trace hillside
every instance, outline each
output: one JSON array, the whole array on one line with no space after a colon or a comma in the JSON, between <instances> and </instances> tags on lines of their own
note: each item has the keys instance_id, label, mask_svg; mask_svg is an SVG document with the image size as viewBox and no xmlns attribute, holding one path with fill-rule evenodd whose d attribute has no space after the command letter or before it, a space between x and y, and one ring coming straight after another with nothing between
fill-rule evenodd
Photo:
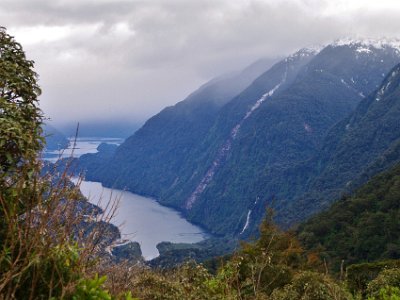
<instances>
[{"instance_id":1,"label":"hillside","mask_svg":"<svg viewBox=\"0 0 400 300\"><path fill-rule=\"evenodd\" d=\"M40 154L43 149L42 125L43 117L38 105L39 88L32 61L28 61L20 45L0 26L0 99L2 118L0 125L0 245L0 299L186 299L190 300L209 299L272 299L276 300L309 299L400 299L400 260L382 261L371 264L354 265L347 268L345 282L342 271L339 281L328 274L327 265L318 257L320 253L334 262L344 258L351 262L400 257L400 224L399 219L400 165L376 177L350 198L343 198L328 211L316 216L300 227L299 236L311 251L305 251L292 232L285 232L272 222L272 211L268 210L260 226L259 238L250 242L243 242L233 254L208 262L209 269L190 261L177 266L185 257L216 255L238 241L230 237L215 242L211 239L191 248L184 244L161 243L158 247L162 255L155 264L175 268L166 270L152 269L143 264L138 242L114 243L121 235L117 227L108 223L115 211L108 213L85 200L66 174L58 171L55 165L41 161ZM378 104L379 117L370 129L379 128L383 119L390 125L389 111L397 112L400 67L398 65L387 77L379 90L356 110L355 116L363 106L363 113L359 121L351 123L354 128L368 121ZM367 168L365 175L395 159L399 143L395 143ZM98 146L99 153L91 158L109 161L115 155L116 147L104 143ZM251 108L250 113L245 115L245 121L270 97L280 88L281 83L263 95ZM244 121L231 133L231 147L245 122ZM220 158L220 163L228 161L229 146ZM187 211L194 207L195 202L185 202ZM171 251L176 251L178 259L171 261ZM382 103L386 108L380 109Z\"/></svg>"},{"instance_id":2,"label":"hillside","mask_svg":"<svg viewBox=\"0 0 400 300\"><path fill-rule=\"evenodd\" d=\"M388 171L378 175L356 191L352 196L344 197L335 203L327 210L314 216L298 228L298 237L307 249L318 251L337 271L342 260L348 265L353 263L368 262L385 259L400 259L400 165L397 165Z\"/></svg>"},{"instance_id":3,"label":"hillside","mask_svg":"<svg viewBox=\"0 0 400 300\"><path fill-rule=\"evenodd\" d=\"M86 176L88 180L100 181L109 186L126 187L138 193L157 197L172 185L175 180L180 166L188 163L188 155L193 147L205 136L213 123L218 112L222 106L245 88L271 64L268 60L259 60L240 72L216 78L205 84L182 101L173 106L165 108L159 113L151 118L118 148L110 164L105 164L103 159L99 158L104 166L99 168L89 168ZM94 159L87 156L90 161Z\"/></svg>"},{"instance_id":4,"label":"hillside","mask_svg":"<svg viewBox=\"0 0 400 300\"><path fill-rule=\"evenodd\" d=\"M245 101L256 104L265 92L274 88L263 84L265 90L251 96L249 94L256 89L256 82L225 106L205 141L180 180L167 194L161 196L161 201L185 207L189 200L196 203L186 210L188 217L195 222L199 222L216 233L234 233L240 235L255 233L263 215L265 205L271 205L276 209L278 222L284 225L287 221L285 214L289 205L286 201L294 201L304 193L310 175L309 168L313 165L303 164L318 154L326 135L333 126L353 110L363 98L378 87L383 79L382 74L387 74L399 57L394 50L375 49L373 55L358 56L358 45L346 45L342 46L328 46L311 59L295 77L254 110L248 105L239 106ZM291 221L304 219L313 209L319 210L318 205L314 206L310 203L303 208L307 211L291 211ZM236 121L238 116L242 116L244 122ZM205 179L209 174L213 174L211 179ZM354 81L353 87L346 83ZM252 115L245 118L250 110ZM236 126L240 126L240 130L236 132Z\"/></svg>"},{"instance_id":5,"label":"hillside","mask_svg":"<svg viewBox=\"0 0 400 300\"><path fill-rule=\"evenodd\" d=\"M335 156L337 149L328 145L336 138L340 139L344 133L333 126L342 122L361 102L360 107L367 105L369 94L374 93L393 66L400 61L400 52L389 44L379 45L357 41L335 43L320 50L302 50L276 64L260 76L243 91L231 100L226 97L217 109L210 110L209 101L195 97L195 93L187 100L165 110L151 119L137 132L117 149L115 155L94 170L88 169L87 178L108 185L155 197L163 204L180 209L189 220L202 225L215 234L232 234L242 237L257 233L257 227L263 218L265 205L273 206L277 214L277 221L282 225L292 224L327 206L345 188L340 183L334 186L335 191L321 198L313 195L331 187L318 184L318 178L323 178L323 167L328 168L330 157ZM376 143L383 145L379 151L370 153L371 160L378 159L378 153L393 147L388 138L388 144Z\"/></svg>"},{"instance_id":6,"label":"hillside","mask_svg":"<svg viewBox=\"0 0 400 300\"><path fill-rule=\"evenodd\" d=\"M58 130L52 126L48 124L44 124L43 127L44 134L43 134L46 140L46 150L61 150L67 148L69 144L69 142L66 136L64 135Z\"/></svg>"},{"instance_id":7,"label":"hillside","mask_svg":"<svg viewBox=\"0 0 400 300\"><path fill-rule=\"evenodd\" d=\"M322 149L309 165L312 166L310 172L313 177L309 181L306 192L297 203L292 204L291 211L299 211L312 202L315 208L327 207L331 201L344 193L348 193L364 183L374 175L391 167L400 160L399 150L400 142L400 125L399 121L400 109L400 66L396 66L389 73L379 88L361 103L353 113L335 126L330 131L325 140ZM312 213L312 208L308 210Z\"/></svg>"}]
</instances>

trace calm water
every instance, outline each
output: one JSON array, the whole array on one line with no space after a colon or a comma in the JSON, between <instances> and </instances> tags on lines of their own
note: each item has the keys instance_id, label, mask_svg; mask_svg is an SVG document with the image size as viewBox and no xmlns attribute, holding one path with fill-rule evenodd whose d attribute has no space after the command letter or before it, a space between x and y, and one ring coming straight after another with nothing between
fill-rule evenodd
<instances>
[{"instance_id":1,"label":"calm water","mask_svg":"<svg viewBox=\"0 0 400 300\"><path fill-rule=\"evenodd\" d=\"M162 241L192 243L198 242L204 239L206 235L200 228L188 222L175 210L161 205L153 199L128 192L119 190L113 190L102 187L101 183L84 181L80 185L81 192L93 203L100 206L107 211L111 211L109 207L107 210L107 203L111 203L118 204L118 208L114 217L111 222L119 227L122 235L122 239L126 239L139 242L145 259L151 259L159 255L156 245ZM70 157L72 153L75 158L86 153L97 153L96 147L102 142L120 144L123 140L110 138L79 138L76 143L75 149L70 148L61 153L50 152L49 160L54 161L57 159L50 156L56 154L57 156Z\"/></svg>"},{"instance_id":2,"label":"calm water","mask_svg":"<svg viewBox=\"0 0 400 300\"><path fill-rule=\"evenodd\" d=\"M81 138L77 138L75 143L75 138L69 138L69 146L67 149L63 150L46 151L44 154L44 158L49 161L54 162L61 158L75 157L79 157L84 154L91 153L97 153L97 148L101 142L110 144L114 144L118 145L122 143L124 139L116 138L101 138L83 137Z\"/></svg>"},{"instance_id":3,"label":"calm water","mask_svg":"<svg viewBox=\"0 0 400 300\"><path fill-rule=\"evenodd\" d=\"M119 190L113 190L102 187L101 183L82 181L80 188L83 194L88 197L90 202L105 208L110 199L112 203L118 203L118 208L112 222L119 227L122 234L122 239L129 239L140 243L142 252L145 259L151 259L159 255L156 245L163 241L193 243L201 241L205 238L205 233L198 227L190 223L180 216L178 212L170 208L161 205L153 199L128 192Z\"/></svg>"}]
</instances>

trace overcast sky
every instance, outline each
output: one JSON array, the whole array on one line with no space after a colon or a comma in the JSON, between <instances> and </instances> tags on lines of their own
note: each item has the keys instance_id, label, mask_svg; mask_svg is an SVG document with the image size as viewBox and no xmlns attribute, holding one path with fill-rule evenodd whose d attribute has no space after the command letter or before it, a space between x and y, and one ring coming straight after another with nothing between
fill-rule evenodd
<instances>
[{"instance_id":1,"label":"overcast sky","mask_svg":"<svg viewBox=\"0 0 400 300\"><path fill-rule=\"evenodd\" d=\"M335 39L348 36L375 37L396 37L400 32L400 0L286 0L87 0L0 0L0 23L23 45L29 59L35 60L42 88L41 106L45 113L57 124L87 120L125 120L133 122L144 120L165 107L181 100L200 85L213 77L245 66L262 57L273 58L288 54L304 46L327 43Z\"/></svg>"}]
</instances>

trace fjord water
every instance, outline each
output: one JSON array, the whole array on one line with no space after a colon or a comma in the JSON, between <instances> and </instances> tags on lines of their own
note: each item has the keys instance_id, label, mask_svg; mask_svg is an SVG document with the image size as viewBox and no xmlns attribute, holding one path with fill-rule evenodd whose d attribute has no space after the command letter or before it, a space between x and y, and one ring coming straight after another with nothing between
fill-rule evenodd
<instances>
[{"instance_id":1,"label":"fjord water","mask_svg":"<svg viewBox=\"0 0 400 300\"><path fill-rule=\"evenodd\" d=\"M125 191L111 189L102 187L101 183L84 181L80 185L81 192L93 203L103 208L107 207L107 203L110 202L117 205L116 213L111 222L118 226L122 235L122 239L132 240L140 243L142 253L145 259L151 259L159 255L156 245L163 241L168 241L178 243L191 243L198 242L204 239L205 233L198 227L190 223L180 216L178 212L170 208L161 205L153 199L145 197ZM108 207L107 211L112 211L111 207Z\"/></svg>"},{"instance_id":2,"label":"fjord water","mask_svg":"<svg viewBox=\"0 0 400 300\"><path fill-rule=\"evenodd\" d=\"M124 139L118 138L109 138L87 137L83 137L79 138L72 138L68 139L69 141L69 147L65 149L59 150L55 150L45 151L44 155L44 159L52 162L56 162L59 159L71 157L79 157L84 154L91 153L96 153L98 145L101 143L115 144L118 145L122 143Z\"/></svg>"},{"instance_id":3,"label":"fjord water","mask_svg":"<svg viewBox=\"0 0 400 300\"><path fill-rule=\"evenodd\" d=\"M110 212L112 208L106 205L110 203L118 206L116 213L110 222L119 227L123 240L127 240L136 241L140 243L143 256L146 260L154 258L159 255L156 245L161 242L165 241L177 243L193 243L201 241L206 237L206 233L200 228L188 222L175 210L161 205L154 199L142 196L125 191L106 188L102 187L101 183L97 182L81 181L80 188L83 195L87 197L91 203L98 205L103 208L106 212ZM110 138L78 138L75 144L74 150L72 152L72 146L61 154L52 152L52 157L47 156L49 161L54 161L54 157L67 157L72 155L78 157L86 153L95 153L98 145L103 142L108 143L119 144L123 140ZM73 145L73 141L69 144Z\"/></svg>"}]
</instances>

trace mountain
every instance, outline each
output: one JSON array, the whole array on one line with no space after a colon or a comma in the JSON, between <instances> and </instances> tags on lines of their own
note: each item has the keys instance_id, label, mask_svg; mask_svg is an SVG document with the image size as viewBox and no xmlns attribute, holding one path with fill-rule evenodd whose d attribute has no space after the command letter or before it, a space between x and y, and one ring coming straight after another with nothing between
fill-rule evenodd
<instances>
[{"instance_id":1,"label":"mountain","mask_svg":"<svg viewBox=\"0 0 400 300\"><path fill-rule=\"evenodd\" d=\"M259 60L240 72L223 76L206 83L182 101L173 106L166 108L151 118L136 132L123 143L117 150L111 164L105 165L102 158L103 168L89 168L86 175L87 179L100 181L109 186L126 187L139 193L157 197L173 184L180 166L187 163L188 154L207 133L221 107L239 93L266 69L270 66L270 60ZM84 160L89 159L94 160L88 156L84 156ZM124 165L122 169L120 164ZM85 162L85 166L89 165Z\"/></svg>"},{"instance_id":2,"label":"mountain","mask_svg":"<svg viewBox=\"0 0 400 300\"><path fill-rule=\"evenodd\" d=\"M342 260L348 265L356 263L386 259L400 259L400 165L398 164L390 170L378 175L356 191L351 197L344 197L335 203L327 210L314 216L298 228L298 237L306 248L317 252L326 259L337 272Z\"/></svg>"},{"instance_id":3,"label":"mountain","mask_svg":"<svg viewBox=\"0 0 400 300\"><path fill-rule=\"evenodd\" d=\"M344 135L336 126L355 110L366 105L370 98L366 96L375 91L394 65L400 62L400 53L396 45L366 41L339 41L321 49L303 49L272 66L236 96L219 103L218 109L210 109L211 105L205 99L185 101L165 110L151 119L137 132L118 148L113 156L101 167L87 173L87 179L100 181L105 185L128 189L134 192L154 196L163 204L179 208L190 221L200 224L216 235L232 234L244 238L256 233L267 205L274 207L277 221L282 225L287 225L305 218L334 199L330 197L307 201L306 193L313 194L318 184L318 180L337 148L328 146L333 139ZM191 116L181 122L182 116ZM193 103L202 103L198 107Z\"/></svg>"},{"instance_id":4,"label":"mountain","mask_svg":"<svg viewBox=\"0 0 400 300\"><path fill-rule=\"evenodd\" d=\"M103 120L99 120L95 121L85 120L79 122L79 128L77 123L71 123L65 124L59 127L60 130L65 133L69 136L75 136L77 128L78 126L78 137L93 137L106 138L110 137L117 138L126 138L132 135L135 131L141 127L142 123L136 121L130 120L107 119Z\"/></svg>"},{"instance_id":5,"label":"mountain","mask_svg":"<svg viewBox=\"0 0 400 300\"><path fill-rule=\"evenodd\" d=\"M46 123L43 127L44 135L46 142L46 149L49 150L59 150L67 148L69 144L68 140L62 133L52 126Z\"/></svg>"},{"instance_id":6,"label":"mountain","mask_svg":"<svg viewBox=\"0 0 400 300\"><path fill-rule=\"evenodd\" d=\"M289 211L298 211L312 203L312 207L320 209L325 208L330 204L332 199L339 197L342 193L349 193L378 173L391 167L400 161L400 65L396 65L388 74L379 88L364 100L360 104L355 111L331 129L328 134L321 150L309 165L313 166L311 170L313 180L309 180L306 193L300 198L301 200L289 207ZM317 210L308 207L309 214Z\"/></svg>"},{"instance_id":7,"label":"mountain","mask_svg":"<svg viewBox=\"0 0 400 300\"><path fill-rule=\"evenodd\" d=\"M393 65L400 60L395 48L371 48L371 53L359 52L360 44L339 45L335 44L326 47L310 60L292 80L285 81L268 99L257 106L264 94L274 89L280 82L276 80L272 85L254 83L240 95L225 106L209 134L208 138L193 159L183 177L183 183L172 188L168 194L162 195L161 200L169 204L184 206L189 219L203 224L214 232L220 234L233 233L240 235L255 233L263 215L265 205L271 205L276 209L277 221L281 224L287 224L286 208L302 194L307 184L307 164L302 168L292 168L317 155L326 135L333 126L353 110L360 101L377 87ZM296 211L291 211L290 222L305 218L310 212Z\"/></svg>"}]
</instances>

